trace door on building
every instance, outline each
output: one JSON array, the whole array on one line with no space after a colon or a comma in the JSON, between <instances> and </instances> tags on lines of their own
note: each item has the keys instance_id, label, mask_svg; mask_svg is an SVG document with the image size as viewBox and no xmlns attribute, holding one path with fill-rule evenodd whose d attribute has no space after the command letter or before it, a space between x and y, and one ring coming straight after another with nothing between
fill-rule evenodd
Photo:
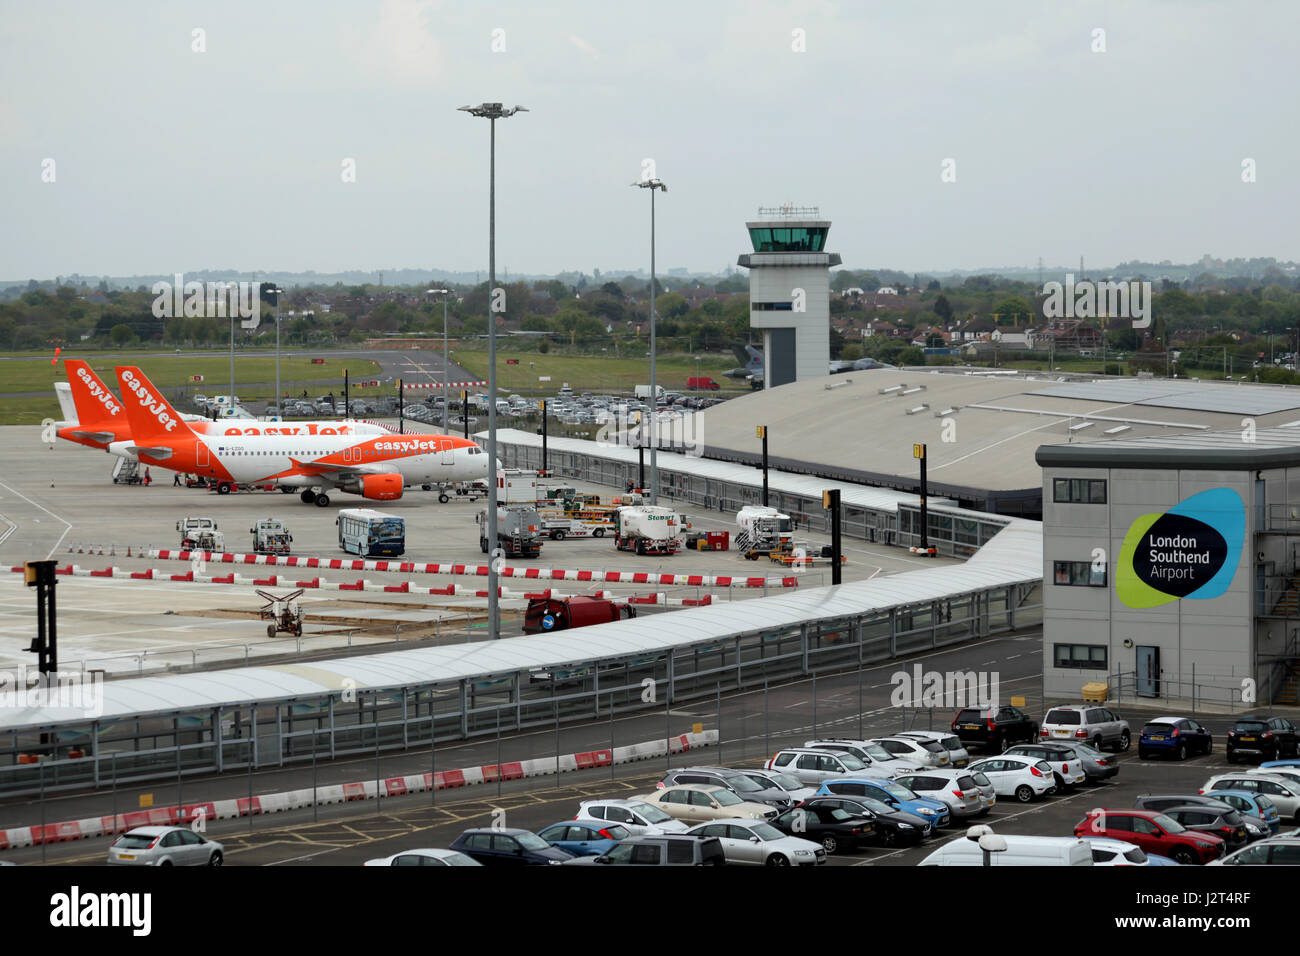
<instances>
[{"instance_id":1,"label":"door on building","mask_svg":"<svg viewBox=\"0 0 1300 956\"><path fill-rule=\"evenodd\" d=\"M1136 692L1138 696L1152 698L1160 696L1160 665L1159 648L1155 646L1137 646L1136 680Z\"/></svg>"}]
</instances>

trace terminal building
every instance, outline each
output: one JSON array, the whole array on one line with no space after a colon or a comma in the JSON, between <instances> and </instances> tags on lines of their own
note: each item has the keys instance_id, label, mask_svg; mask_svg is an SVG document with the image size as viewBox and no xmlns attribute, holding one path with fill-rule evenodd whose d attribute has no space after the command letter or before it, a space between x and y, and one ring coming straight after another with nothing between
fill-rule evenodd
<instances>
[{"instance_id":1,"label":"terminal building","mask_svg":"<svg viewBox=\"0 0 1300 956\"><path fill-rule=\"evenodd\" d=\"M1085 682L1106 682L1110 699L1159 698L1239 711L1276 704L1295 704L1300 663L1300 434L1293 428L1255 429L1249 418L1238 429L1041 447L1035 456L1043 469L1044 533L1044 689L1048 697L1076 695Z\"/></svg>"},{"instance_id":2,"label":"terminal building","mask_svg":"<svg viewBox=\"0 0 1300 956\"><path fill-rule=\"evenodd\" d=\"M831 222L819 218L817 208L783 207L759 209L760 219L746 223L754 253L740 255L737 264L750 270L750 325L763 333L764 387L768 388L826 375L830 361L830 267L841 264L841 256L824 251Z\"/></svg>"}]
</instances>

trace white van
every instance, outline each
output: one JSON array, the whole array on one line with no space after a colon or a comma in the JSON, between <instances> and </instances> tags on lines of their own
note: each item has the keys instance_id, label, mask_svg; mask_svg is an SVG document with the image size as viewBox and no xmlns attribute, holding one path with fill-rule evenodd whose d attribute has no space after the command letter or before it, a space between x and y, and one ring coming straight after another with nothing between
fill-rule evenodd
<instances>
[{"instance_id":1,"label":"white van","mask_svg":"<svg viewBox=\"0 0 1300 956\"><path fill-rule=\"evenodd\" d=\"M991 854L991 866L1093 866L1093 857L1090 845L1084 840L1072 837L1048 837L1005 835L1007 850ZM961 837L940 846L917 865L923 866L982 866L984 854L976 841Z\"/></svg>"}]
</instances>

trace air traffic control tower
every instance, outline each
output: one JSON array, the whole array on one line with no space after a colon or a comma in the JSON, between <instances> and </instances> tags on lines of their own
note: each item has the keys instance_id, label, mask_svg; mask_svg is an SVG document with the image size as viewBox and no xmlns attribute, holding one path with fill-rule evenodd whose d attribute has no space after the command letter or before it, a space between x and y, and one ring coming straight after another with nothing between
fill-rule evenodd
<instances>
[{"instance_id":1,"label":"air traffic control tower","mask_svg":"<svg viewBox=\"0 0 1300 956\"><path fill-rule=\"evenodd\" d=\"M737 264L750 270L750 328L763 329L764 387L769 388L804 379L828 376L830 359L829 324L830 267L841 264L841 256L823 251L831 222L819 219L818 208L785 206L758 209L759 220L746 222L754 253L740 255Z\"/></svg>"}]
</instances>

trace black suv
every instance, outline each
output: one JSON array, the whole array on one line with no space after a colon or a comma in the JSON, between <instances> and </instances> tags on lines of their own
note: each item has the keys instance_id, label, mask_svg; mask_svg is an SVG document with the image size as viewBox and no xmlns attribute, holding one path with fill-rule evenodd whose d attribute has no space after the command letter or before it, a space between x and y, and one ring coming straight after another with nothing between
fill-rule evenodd
<instances>
[{"instance_id":1,"label":"black suv","mask_svg":"<svg viewBox=\"0 0 1300 956\"><path fill-rule=\"evenodd\" d=\"M1285 756L1300 756L1300 732L1289 719L1274 716L1240 717L1227 735L1226 754L1229 763L1235 763L1238 757L1257 757L1261 760L1273 760Z\"/></svg>"},{"instance_id":2,"label":"black suv","mask_svg":"<svg viewBox=\"0 0 1300 956\"><path fill-rule=\"evenodd\" d=\"M566 865L590 865L603 864L620 865L715 866L726 865L725 855L720 841L715 837L700 837L683 834L630 837L623 840L600 856L586 856L567 861Z\"/></svg>"},{"instance_id":3,"label":"black suv","mask_svg":"<svg viewBox=\"0 0 1300 956\"><path fill-rule=\"evenodd\" d=\"M969 708L961 710L951 724L951 730L959 737L963 744L977 744L991 751L999 752L1004 751L1018 742L1038 743L1039 723L1018 709L1010 706L1002 706L998 708Z\"/></svg>"}]
</instances>

